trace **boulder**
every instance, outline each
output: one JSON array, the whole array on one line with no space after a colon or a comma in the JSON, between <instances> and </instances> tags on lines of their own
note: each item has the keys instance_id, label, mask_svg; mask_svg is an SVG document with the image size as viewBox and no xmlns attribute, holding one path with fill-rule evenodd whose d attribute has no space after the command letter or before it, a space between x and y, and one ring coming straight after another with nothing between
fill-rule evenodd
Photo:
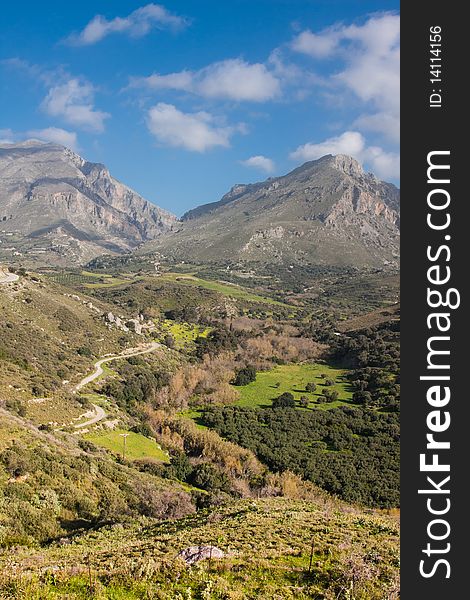
<instances>
[{"instance_id":1,"label":"boulder","mask_svg":"<svg viewBox=\"0 0 470 600\"><path fill-rule=\"evenodd\" d=\"M209 546L191 546L181 551L178 555L178 557L183 559L188 565L196 564L202 560L215 558L218 559L222 558L225 556L223 551L216 547L208 545Z\"/></svg>"}]
</instances>

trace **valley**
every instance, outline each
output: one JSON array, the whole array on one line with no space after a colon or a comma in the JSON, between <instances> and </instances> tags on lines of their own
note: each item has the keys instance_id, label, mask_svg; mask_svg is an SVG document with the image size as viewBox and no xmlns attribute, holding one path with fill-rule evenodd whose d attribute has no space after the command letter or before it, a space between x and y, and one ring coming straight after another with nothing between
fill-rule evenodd
<instances>
[{"instance_id":1,"label":"valley","mask_svg":"<svg viewBox=\"0 0 470 600\"><path fill-rule=\"evenodd\" d=\"M391 459L398 446L390 435L396 413L385 401L390 391L371 380L367 408L356 381L364 358L364 328L360 347L353 349L350 334L336 335L337 327L361 315L357 301L332 310L328 293L313 300L294 293L283 301L273 299L269 287L241 287L191 274L174 273L173 265L161 265L159 273L123 271L78 273L26 271L0 289L4 313L0 381L6 414L0 432L0 459L4 475L1 492L9 499L3 520L4 574L0 588L28 598L70 594L75 598L89 598L89 560L93 589L137 599L144 589L161 589L168 599L190 588L196 598L209 588L219 595L226 589L250 599L276 591L287 599L293 585L299 598L334 597L347 585L351 567L350 535L361 536L369 554L382 550L373 568L382 574L376 581L366 574L372 567L364 553L353 554L360 577L355 583L365 598L381 598L397 587L397 498L394 492L399 465ZM220 546L227 558L202 563L198 570L181 567L177 552L194 543ZM379 474L373 466L380 456L365 445L371 443L388 455L386 472ZM233 383L244 364L254 369L255 380L239 386ZM396 386L394 371L380 360L372 369ZM384 321L375 327L377 339L386 340L394 321ZM293 407L272 408L274 400L286 393L293 395ZM312 538L315 546L314 568L309 567ZM18 342L28 333L28 353ZM39 564L42 573L54 573L54 579L37 575ZM147 326L137 332L132 319ZM261 535L249 541L255 526ZM368 324L367 313L362 313L360 324ZM271 445L270 431L275 436L277 451ZM31 339L31 327L40 334Z\"/></svg>"},{"instance_id":2,"label":"valley","mask_svg":"<svg viewBox=\"0 0 470 600\"><path fill-rule=\"evenodd\" d=\"M164 600L220 598L341 599L374 600L398 598L399 472L399 387L398 190L364 173L352 158L327 156L274 180L235 188L216 205L203 206L179 220L164 216L112 179L106 169L50 144L5 149L20 155L17 187L6 196L26 202L18 179L32 172L40 184L29 183L33 206L60 203L68 224L23 232L15 254L0 244L0 444L0 596L7 598L159 598ZM57 240L58 234L67 247L57 261L31 252L31 239ZM106 195L107 210L120 210L120 234L104 218L90 221L88 201L102 203ZM214 547L223 554L188 567L180 552L194 546ZM52 182L40 176L45 153L60 175ZM78 202L83 214L68 214L72 202ZM90 240L75 231L81 222ZM0 163L10 178L10 163ZM39 156L31 172L31 154ZM122 246L108 245L118 236Z\"/></svg>"}]
</instances>

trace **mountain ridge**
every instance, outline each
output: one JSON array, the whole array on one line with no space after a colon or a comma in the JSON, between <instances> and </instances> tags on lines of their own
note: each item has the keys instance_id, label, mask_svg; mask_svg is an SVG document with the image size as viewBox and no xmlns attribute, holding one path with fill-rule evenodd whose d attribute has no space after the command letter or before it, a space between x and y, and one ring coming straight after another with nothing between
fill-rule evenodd
<instances>
[{"instance_id":1,"label":"mountain ridge","mask_svg":"<svg viewBox=\"0 0 470 600\"><path fill-rule=\"evenodd\" d=\"M172 230L160 238L145 244L137 252L155 250L174 260L216 263L226 262L288 264L317 264L341 266L396 266L398 262L400 210L399 191L393 184L382 182L373 175L366 173L355 158L344 155L327 155L317 160L308 162L285 175L250 184L237 184L217 202L202 205L185 213Z\"/></svg>"},{"instance_id":2,"label":"mountain ridge","mask_svg":"<svg viewBox=\"0 0 470 600\"><path fill-rule=\"evenodd\" d=\"M18 245L17 252L35 252L38 240L49 249L48 255L58 255L77 263L84 262L104 252L121 253L131 250L143 242L171 228L177 220L175 216L151 203L112 176L105 165L88 161L73 151L58 144L29 140L15 144L0 145L0 219L4 233L8 233Z\"/></svg>"},{"instance_id":3,"label":"mountain ridge","mask_svg":"<svg viewBox=\"0 0 470 600\"><path fill-rule=\"evenodd\" d=\"M383 182L364 170L357 160L347 155L326 155L317 160L307 162L284 175L249 184L236 184L219 201L201 205L185 213L180 219L145 199L112 176L105 165L88 161L75 152L58 144L29 140L21 143L0 145L0 258L4 263L12 256L34 260L45 258L52 264L67 266L86 263L101 254L149 253L156 252L171 261L217 264L233 263L287 265L292 264L370 267L397 266L399 253L399 190L392 184Z\"/></svg>"}]
</instances>

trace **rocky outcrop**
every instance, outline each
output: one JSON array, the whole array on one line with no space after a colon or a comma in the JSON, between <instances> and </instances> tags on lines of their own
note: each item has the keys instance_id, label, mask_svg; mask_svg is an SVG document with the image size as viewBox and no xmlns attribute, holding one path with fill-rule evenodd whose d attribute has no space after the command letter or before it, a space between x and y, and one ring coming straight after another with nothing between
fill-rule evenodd
<instances>
[{"instance_id":1,"label":"rocky outcrop","mask_svg":"<svg viewBox=\"0 0 470 600\"><path fill-rule=\"evenodd\" d=\"M185 549L178 554L178 557L184 560L188 566L199 562L203 560L212 559L219 559L224 558L225 555L223 551L214 546L208 545L206 546L191 546Z\"/></svg>"},{"instance_id":2,"label":"rocky outcrop","mask_svg":"<svg viewBox=\"0 0 470 600\"><path fill-rule=\"evenodd\" d=\"M4 230L24 237L21 247L35 247L41 240L47 253L66 254L68 249L71 262L84 262L100 254L126 252L170 229L176 221L176 217L151 203L113 177L104 165L87 161L72 151L57 144L30 141L21 143L0 145L0 221Z\"/></svg>"},{"instance_id":3,"label":"rocky outcrop","mask_svg":"<svg viewBox=\"0 0 470 600\"><path fill-rule=\"evenodd\" d=\"M220 201L198 207L185 215L178 227L143 247L141 251L158 252L169 257L190 262L228 264L261 264L288 265L292 264L311 265L369 267L397 266L399 254L399 191L394 185L380 181L374 175L365 172L357 160L346 155L328 156L306 163L284 176L253 184L234 186Z\"/></svg>"}]
</instances>

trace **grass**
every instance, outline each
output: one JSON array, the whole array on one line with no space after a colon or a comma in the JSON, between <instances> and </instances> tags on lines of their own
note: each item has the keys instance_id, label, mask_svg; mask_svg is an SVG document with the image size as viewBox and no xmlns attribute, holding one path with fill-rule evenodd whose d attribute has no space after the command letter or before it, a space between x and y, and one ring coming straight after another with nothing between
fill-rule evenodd
<instances>
[{"instance_id":1,"label":"grass","mask_svg":"<svg viewBox=\"0 0 470 600\"><path fill-rule=\"evenodd\" d=\"M65 400L59 396L54 396L41 399L30 399L26 405L26 415L29 420L38 425L52 422L61 425L67 425L72 423L81 415L86 412L87 409L80 405L76 400L68 398Z\"/></svg>"},{"instance_id":2,"label":"grass","mask_svg":"<svg viewBox=\"0 0 470 600\"><path fill-rule=\"evenodd\" d=\"M345 376L346 370L335 368L326 364L290 364L278 366L271 370L257 373L256 381L252 382L247 385L237 387L240 393L240 399L235 403L239 406L252 408L270 406L274 398L285 392L291 392L296 400L300 400L301 395L310 398L310 408L329 408L352 403L352 390ZM339 393L338 400L329 403L315 404L318 397L322 395L324 389L335 390ZM317 386L316 391L312 393L306 392L305 387L308 382L314 382ZM331 386L324 386L322 374L336 382Z\"/></svg>"},{"instance_id":3,"label":"grass","mask_svg":"<svg viewBox=\"0 0 470 600\"><path fill-rule=\"evenodd\" d=\"M65 272L53 275L51 278L54 282L64 285L74 286L75 285L79 285L89 289L104 288L117 286L128 282L128 280L121 277L116 277L112 275L99 273L95 273L84 270L79 273L77 272Z\"/></svg>"},{"instance_id":4,"label":"grass","mask_svg":"<svg viewBox=\"0 0 470 600\"><path fill-rule=\"evenodd\" d=\"M122 434L127 434L125 457L130 460L147 459L152 459L168 463L169 459L168 456L154 440L137 433L123 430L116 430L104 433L94 433L84 435L84 438L99 446L103 447L116 454L122 455L124 446L124 438Z\"/></svg>"},{"instance_id":5,"label":"grass","mask_svg":"<svg viewBox=\"0 0 470 600\"><path fill-rule=\"evenodd\" d=\"M355 600L397 600L398 546L398 529L395 519L384 515L364 513L353 508L320 499L316 502L272 498L255 500L241 500L230 506L223 506L171 521L105 527L82 535L69 545L52 545L47 548L17 549L14 559L17 569L8 568L9 556L0 557L0 566L6 567L0 575L0 597L42 600L65 598L72 600L153 598L163 600L249 600L275 598L279 600L319 599L328 600L351 598L341 590L348 590L354 577ZM205 561L191 568L186 567L176 558L178 553L189 545L216 544L225 554L225 559ZM312 571L308 573L312 540L314 544ZM90 594L87 582L90 574L94 593ZM30 574L31 564L41 575Z\"/></svg>"},{"instance_id":6,"label":"grass","mask_svg":"<svg viewBox=\"0 0 470 600\"><path fill-rule=\"evenodd\" d=\"M176 349L182 349L193 342L200 337L206 337L211 330L210 328L206 328L187 323L182 323L167 319L159 323L162 334L162 341L166 335L170 335L174 340Z\"/></svg>"},{"instance_id":7,"label":"grass","mask_svg":"<svg viewBox=\"0 0 470 600\"><path fill-rule=\"evenodd\" d=\"M249 302L257 303L280 306L292 309L292 306L275 300L271 298L266 297L251 293L239 285L223 283L218 281L205 280L198 277L191 273L184 274L171 272L163 274L160 279L167 281L176 282L183 285L199 286L209 290L217 292L225 296L231 297Z\"/></svg>"}]
</instances>

